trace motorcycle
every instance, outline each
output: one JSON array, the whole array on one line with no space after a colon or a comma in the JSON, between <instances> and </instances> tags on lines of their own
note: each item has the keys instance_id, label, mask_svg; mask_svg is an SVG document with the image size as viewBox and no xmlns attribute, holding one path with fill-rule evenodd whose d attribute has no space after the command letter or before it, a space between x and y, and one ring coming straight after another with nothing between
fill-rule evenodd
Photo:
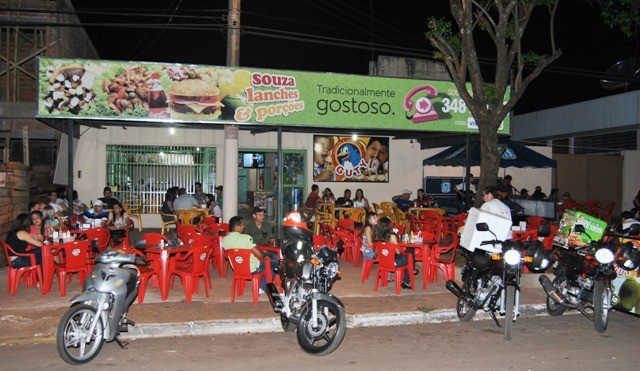
<instances>
[{"instance_id":1,"label":"motorcycle","mask_svg":"<svg viewBox=\"0 0 640 371\"><path fill-rule=\"evenodd\" d=\"M615 270L616 266L624 270L637 269L640 258L637 250L627 244L620 244L613 241L605 242L590 241L587 245L576 249L556 247L555 252L557 264L553 272L555 277L553 281L544 274L538 279L547 294L546 304L548 313L553 316L560 316L569 308L576 309L593 322L597 332L604 333L607 329L609 313L612 306L612 281L617 275ZM573 229L575 233L587 236L583 225L576 224ZM613 237L625 237L638 233L637 227L629 230L622 236Z\"/></svg>"},{"instance_id":2,"label":"motorcycle","mask_svg":"<svg viewBox=\"0 0 640 371\"><path fill-rule=\"evenodd\" d=\"M137 296L139 271L134 264L145 265L145 258L109 249L101 253L96 259L96 263L90 276L84 282L83 293L75 296L70 300L71 306L63 316L58 326L56 338L58 351L63 360L69 364L76 365L88 363L98 355L104 343L114 341L122 348L126 348L127 343L120 340L118 335L123 332L128 332L128 325L135 326L135 323L127 318L128 309Z\"/></svg>"},{"instance_id":3,"label":"motorcycle","mask_svg":"<svg viewBox=\"0 0 640 371\"><path fill-rule=\"evenodd\" d=\"M467 260L462 272L462 288L453 280L446 281L446 287L458 298L456 308L458 318L464 322L469 321L474 317L477 310L483 310L489 312L498 327L504 328L504 340L512 340L512 327L519 314L520 290L520 279L523 265L537 272L546 270L550 266L551 260L540 241L524 242L502 241L495 239L482 242L480 246L472 251L462 250ZM495 236L486 223L477 223L476 230L483 232L488 231ZM540 236L548 236L550 231L548 226L543 225L538 232ZM497 318L497 313L504 316L502 324Z\"/></svg>"},{"instance_id":4,"label":"motorcycle","mask_svg":"<svg viewBox=\"0 0 640 371\"><path fill-rule=\"evenodd\" d=\"M325 246L316 251L311 240L312 233L301 219L299 214L289 214L284 225L285 236L282 246L284 259L280 261L278 271L284 291L282 294L273 283L267 285L268 296L274 311L280 315L283 329L287 332L297 331L297 340L301 348L307 353L318 356L328 355L339 347L346 334L346 317L343 303L329 292L336 280L340 279L338 260L338 253Z\"/></svg>"}]
</instances>

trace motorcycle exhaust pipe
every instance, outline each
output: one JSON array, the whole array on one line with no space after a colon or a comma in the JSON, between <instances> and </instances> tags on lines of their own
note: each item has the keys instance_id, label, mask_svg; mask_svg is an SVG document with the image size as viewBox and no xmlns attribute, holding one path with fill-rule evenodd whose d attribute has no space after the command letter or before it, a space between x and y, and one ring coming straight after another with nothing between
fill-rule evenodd
<instances>
[{"instance_id":1,"label":"motorcycle exhaust pipe","mask_svg":"<svg viewBox=\"0 0 640 371\"><path fill-rule=\"evenodd\" d=\"M268 283L266 288L267 294L267 296L273 309L275 313L280 313L283 306L283 303L280 297L280 294L276 286L272 283Z\"/></svg>"},{"instance_id":2,"label":"motorcycle exhaust pipe","mask_svg":"<svg viewBox=\"0 0 640 371\"><path fill-rule=\"evenodd\" d=\"M445 285L447 289L457 297L460 299L465 300L467 299L465 295L462 290L456 282L452 280L448 280Z\"/></svg>"},{"instance_id":3,"label":"motorcycle exhaust pipe","mask_svg":"<svg viewBox=\"0 0 640 371\"><path fill-rule=\"evenodd\" d=\"M540 282L547 295L558 304L565 304L566 300L562 294L558 292L557 288L553 284L551 280L545 275L541 275L539 278L539 282Z\"/></svg>"}]
</instances>

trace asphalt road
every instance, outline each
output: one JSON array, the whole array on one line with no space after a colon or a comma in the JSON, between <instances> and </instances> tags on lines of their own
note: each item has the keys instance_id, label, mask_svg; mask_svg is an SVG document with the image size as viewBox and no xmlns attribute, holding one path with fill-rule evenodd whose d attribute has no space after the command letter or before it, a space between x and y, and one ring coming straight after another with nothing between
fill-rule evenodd
<instances>
[{"instance_id":1,"label":"asphalt road","mask_svg":"<svg viewBox=\"0 0 640 371\"><path fill-rule=\"evenodd\" d=\"M321 358L305 355L298 346L294 334L281 333L231 336L149 339L132 341L127 350L120 350L115 343L106 344L98 357L88 365L77 367L66 365L58 355L54 344L50 343L0 347L0 370L215 370L297 370L475 370L625 370L640 370L640 318L613 312L607 332L603 335L597 333L591 323L580 315L566 315L558 318L540 317L520 319L514 326L513 341L503 341L501 329L496 328L492 321L479 321L468 323L451 323L408 326L349 329L341 347L331 355Z\"/></svg>"}]
</instances>

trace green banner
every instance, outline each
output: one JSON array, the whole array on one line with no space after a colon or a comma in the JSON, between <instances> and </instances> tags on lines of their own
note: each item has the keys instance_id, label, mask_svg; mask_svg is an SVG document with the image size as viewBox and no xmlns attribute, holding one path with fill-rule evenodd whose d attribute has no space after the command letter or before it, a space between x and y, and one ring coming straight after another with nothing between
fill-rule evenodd
<instances>
[{"instance_id":1,"label":"green banner","mask_svg":"<svg viewBox=\"0 0 640 371\"><path fill-rule=\"evenodd\" d=\"M37 117L112 120L126 120L152 122L213 123L228 123L357 129L465 132L477 132L477 126L466 105L452 82L432 81L341 74L174 64L40 58L38 76L38 108ZM508 117L499 129L499 133L509 133Z\"/></svg>"}]
</instances>

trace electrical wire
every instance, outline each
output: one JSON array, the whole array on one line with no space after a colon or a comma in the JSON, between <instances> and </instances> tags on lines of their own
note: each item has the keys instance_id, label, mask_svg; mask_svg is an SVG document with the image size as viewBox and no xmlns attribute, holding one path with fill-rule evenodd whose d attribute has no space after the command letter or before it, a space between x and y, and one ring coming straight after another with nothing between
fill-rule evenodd
<instances>
[{"instance_id":1,"label":"electrical wire","mask_svg":"<svg viewBox=\"0 0 640 371\"><path fill-rule=\"evenodd\" d=\"M138 59L140 56L145 54L155 43L166 29L167 28L162 28L157 34L155 38L153 39L151 43L149 43L147 47L142 51L135 56L134 59ZM166 25L169 25L173 19L173 17L181 5L183 0L180 0L173 12L172 17L167 21Z\"/></svg>"},{"instance_id":2,"label":"electrical wire","mask_svg":"<svg viewBox=\"0 0 640 371\"><path fill-rule=\"evenodd\" d=\"M387 44L374 43L373 45L369 42L303 33L251 26L242 26L242 33L252 35L287 40L304 42L363 50L390 53L395 55L415 57L436 60L434 52L417 48L410 48ZM208 23L203 24L179 23L168 24L130 23L88 22L83 23L65 22L38 22L8 21L0 18L0 27L87 27L163 29L193 31L221 31L228 26L219 23L215 25ZM640 83L640 78L600 72L572 67L548 66L542 72L574 76L594 78L633 83ZM496 59L484 57L479 57L480 63L484 65L496 65ZM533 66L525 66L526 70L532 70Z\"/></svg>"}]
</instances>

